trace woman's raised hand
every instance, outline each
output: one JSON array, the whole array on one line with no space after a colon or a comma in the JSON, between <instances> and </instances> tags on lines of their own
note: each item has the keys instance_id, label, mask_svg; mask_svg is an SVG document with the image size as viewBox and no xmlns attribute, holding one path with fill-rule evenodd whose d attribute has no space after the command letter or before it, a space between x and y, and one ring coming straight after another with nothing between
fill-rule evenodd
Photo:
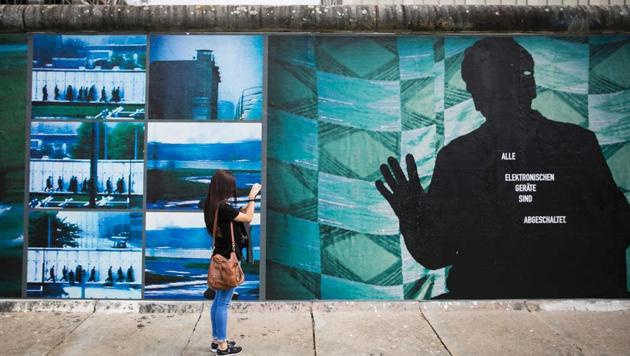
<instances>
[{"instance_id":1,"label":"woman's raised hand","mask_svg":"<svg viewBox=\"0 0 630 356\"><path fill-rule=\"evenodd\" d=\"M252 185L249 195L249 199L255 199L255 198L259 193L262 187L259 183L256 183Z\"/></svg>"}]
</instances>

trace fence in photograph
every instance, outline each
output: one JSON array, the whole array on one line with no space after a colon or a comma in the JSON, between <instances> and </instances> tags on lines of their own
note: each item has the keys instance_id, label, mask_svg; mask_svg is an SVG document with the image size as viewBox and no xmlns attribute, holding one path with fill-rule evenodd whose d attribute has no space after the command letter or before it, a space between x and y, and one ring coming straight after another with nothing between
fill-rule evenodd
<instances>
[{"instance_id":1,"label":"fence in photograph","mask_svg":"<svg viewBox=\"0 0 630 356\"><path fill-rule=\"evenodd\" d=\"M144 70L101 70L79 69L49 69L33 68L32 89L31 97L34 102L63 103L75 103L95 104L107 102L133 104L145 104L146 75Z\"/></svg>"},{"instance_id":2,"label":"fence in photograph","mask_svg":"<svg viewBox=\"0 0 630 356\"><path fill-rule=\"evenodd\" d=\"M103 284L107 282L108 272L111 266L114 283L119 276L117 274L119 267L123 272L124 279L117 281L128 283L139 283L142 275L141 271L142 255L141 250L125 248L92 249L32 248L28 248L27 283L57 283L62 279L64 266L69 270L76 271L76 267L80 265L88 280L92 269L95 269L94 281L87 281L89 283ZM130 266L134 272L133 278L127 278ZM53 279L49 270L54 267Z\"/></svg>"},{"instance_id":3,"label":"fence in photograph","mask_svg":"<svg viewBox=\"0 0 630 356\"><path fill-rule=\"evenodd\" d=\"M63 193L74 192L71 183L71 177L77 177L78 181L77 193L86 192L83 188L84 180L90 179L90 160L84 159L32 159L30 163L30 178L29 182L30 192L43 193ZM144 165L143 160L99 160L97 164L98 177L97 182L97 192L102 193L109 193L141 195L144 189L143 173Z\"/></svg>"}]
</instances>

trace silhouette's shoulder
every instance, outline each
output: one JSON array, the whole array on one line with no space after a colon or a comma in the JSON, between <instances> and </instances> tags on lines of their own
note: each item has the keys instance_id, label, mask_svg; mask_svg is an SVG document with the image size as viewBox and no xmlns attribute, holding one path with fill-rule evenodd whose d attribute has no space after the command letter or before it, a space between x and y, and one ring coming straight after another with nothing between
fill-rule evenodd
<instances>
[{"instance_id":1,"label":"silhouette's shoulder","mask_svg":"<svg viewBox=\"0 0 630 356\"><path fill-rule=\"evenodd\" d=\"M562 142L566 144L576 145L578 147L583 147L589 144L597 144L597 140L595 134L591 131L578 125L570 123L560 122L548 119L540 115L539 124L543 126L541 132L550 141Z\"/></svg>"},{"instance_id":2,"label":"silhouette's shoulder","mask_svg":"<svg viewBox=\"0 0 630 356\"><path fill-rule=\"evenodd\" d=\"M482 124L482 126L468 133L456 138L451 141L440 150L439 155L444 158L446 157L451 158L460 157L467 160L471 158L470 155L475 155L479 152L481 148L487 146L489 142L489 139L486 126Z\"/></svg>"}]
</instances>

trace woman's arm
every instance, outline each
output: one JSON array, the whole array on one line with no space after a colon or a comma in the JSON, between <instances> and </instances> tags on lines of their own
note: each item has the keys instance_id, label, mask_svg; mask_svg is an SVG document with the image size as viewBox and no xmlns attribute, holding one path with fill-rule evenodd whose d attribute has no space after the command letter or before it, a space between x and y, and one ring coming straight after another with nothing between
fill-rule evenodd
<instances>
[{"instance_id":1,"label":"woman's arm","mask_svg":"<svg viewBox=\"0 0 630 356\"><path fill-rule=\"evenodd\" d=\"M243 212L239 212L239 213L234 219L234 221L239 222L243 222L250 223L253 219L254 210L255 204L254 200L250 198L247 205L244 214Z\"/></svg>"},{"instance_id":2,"label":"woman's arm","mask_svg":"<svg viewBox=\"0 0 630 356\"><path fill-rule=\"evenodd\" d=\"M234 221L239 222L243 222L250 223L253 219L254 210L255 204L255 199L261 189L261 184L255 183L252 187L249 194L249 199L244 213L240 212L234 219Z\"/></svg>"}]
</instances>

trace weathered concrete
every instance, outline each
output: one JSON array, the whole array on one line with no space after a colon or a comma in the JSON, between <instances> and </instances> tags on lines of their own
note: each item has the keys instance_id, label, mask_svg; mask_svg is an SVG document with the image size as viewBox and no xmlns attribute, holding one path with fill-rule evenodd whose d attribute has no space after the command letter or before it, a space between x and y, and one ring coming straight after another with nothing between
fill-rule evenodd
<instances>
[{"instance_id":1,"label":"weathered concrete","mask_svg":"<svg viewBox=\"0 0 630 356\"><path fill-rule=\"evenodd\" d=\"M540 319L556 333L568 340L571 340L579 350L586 354L593 355L621 355L630 353L630 312L539 312L532 314Z\"/></svg>"},{"instance_id":2,"label":"weathered concrete","mask_svg":"<svg viewBox=\"0 0 630 356\"><path fill-rule=\"evenodd\" d=\"M113 300L100 300L95 302L95 312L118 313L132 312L135 313L167 313L171 314L194 313L200 313L203 308L203 302L181 301L168 301L158 302L146 300L125 300L121 301Z\"/></svg>"},{"instance_id":3,"label":"weathered concrete","mask_svg":"<svg viewBox=\"0 0 630 356\"><path fill-rule=\"evenodd\" d=\"M349 311L374 312L417 312L421 303L417 301L316 301L311 303L313 311L322 312L345 312Z\"/></svg>"},{"instance_id":4,"label":"weathered concrete","mask_svg":"<svg viewBox=\"0 0 630 356\"><path fill-rule=\"evenodd\" d=\"M476 310L491 311L495 310L514 311L527 310L526 300L482 300L476 301L456 300L454 301L426 301L421 303L421 308L424 312L431 311L463 311ZM580 300L574 300L574 304L581 304L584 302Z\"/></svg>"},{"instance_id":5,"label":"weathered concrete","mask_svg":"<svg viewBox=\"0 0 630 356\"><path fill-rule=\"evenodd\" d=\"M44 312L63 312L86 313L94 312L96 301L92 300L63 300L41 299L6 299L4 300L0 300L0 312L27 312L31 311Z\"/></svg>"},{"instance_id":6,"label":"weathered concrete","mask_svg":"<svg viewBox=\"0 0 630 356\"><path fill-rule=\"evenodd\" d=\"M569 355L578 354L580 350L573 341L556 333L532 313L525 310L521 311L499 311L486 310L482 311L425 311L424 313L427 319L453 355Z\"/></svg>"},{"instance_id":7,"label":"weathered concrete","mask_svg":"<svg viewBox=\"0 0 630 356\"><path fill-rule=\"evenodd\" d=\"M314 333L316 340L317 355L448 355L447 351L417 308L415 311L392 311L384 310L362 311L314 311Z\"/></svg>"},{"instance_id":8,"label":"weathered concrete","mask_svg":"<svg viewBox=\"0 0 630 356\"><path fill-rule=\"evenodd\" d=\"M43 313L22 311L24 312L0 313L0 347L2 355L43 355L64 341L74 330L78 326L92 314L88 313L64 312L45 312Z\"/></svg>"},{"instance_id":9,"label":"weathered concrete","mask_svg":"<svg viewBox=\"0 0 630 356\"><path fill-rule=\"evenodd\" d=\"M145 6L123 6L1 5L0 10L0 32L37 32L41 31L64 32L226 32L280 32L284 31L303 32L379 32L383 33L438 32L487 32L500 33L545 32L572 34L630 32L630 6L549 6L431 5L400 5L304 6L225 6L203 5Z\"/></svg>"},{"instance_id":10,"label":"weathered concrete","mask_svg":"<svg viewBox=\"0 0 630 356\"><path fill-rule=\"evenodd\" d=\"M69 356L73 355L82 356L87 354L96 356L131 355L178 355L184 349L193 330L200 316L196 314L116 314L95 312L80 325L62 343L50 351L49 355Z\"/></svg>"},{"instance_id":11,"label":"weathered concrete","mask_svg":"<svg viewBox=\"0 0 630 356\"><path fill-rule=\"evenodd\" d=\"M309 309L291 308L280 308L262 310L258 308L239 308L229 314L228 325L228 337L238 340L245 350L247 355L306 355L313 354L314 348L311 313ZM211 338L210 303L208 303L194 332L187 347L183 351L182 355L207 355Z\"/></svg>"},{"instance_id":12,"label":"weathered concrete","mask_svg":"<svg viewBox=\"0 0 630 356\"><path fill-rule=\"evenodd\" d=\"M607 299L583 299L579 300L538 300L526 301L527 309L534 311L584 311L603 312L626 311L630 311L630 299L621 300Z\"/></svg>"},{"instance_id":13,"label":"weathered concrete","mask_svg":"<svg viewBox=\"0 0 630 356\"><path fill-rule=\"evenodd\" d=\"M244 355L358 355L364 354L407 355L443 354L460 355L602 354L613 355L627 355L630 348L630 300L498 300L482 301L383 302L379 301L353 302L320 301L312 302L233 302L227 334L245 348ZM143 301L10 300L0 300L0 348L2 355L105 355L109 356L174 355L208 355L211 332L209 312L211 302ZM82 313L73 312L74 307Z\"/></svg>"},{"instance_id":14,"label":"weathered concrete","mask_svg":"<svg viewBox=\"0 0 630 356\"><path fill-rule=\"evenodd\" d=\"M415 311L420 309L424 311L464 311L475 310L479 311L492 310L518 311L522 310L537 311L588 311L595 312L630 311L630 299L584 299L544 300L482 300L406 301L279 301L244 302L235 301L231 303L231 311L241 313L254 312L258 313L269 312L307 312L316 311L331 312L354 311L375 311L394 312ZM171 314L194 313L200 313L206 302L200 301L162 301L140 300L66 300L44 299L0 299L0 312L79 312L126 313L167 313Z\"/></svg>"}]
</instances>

